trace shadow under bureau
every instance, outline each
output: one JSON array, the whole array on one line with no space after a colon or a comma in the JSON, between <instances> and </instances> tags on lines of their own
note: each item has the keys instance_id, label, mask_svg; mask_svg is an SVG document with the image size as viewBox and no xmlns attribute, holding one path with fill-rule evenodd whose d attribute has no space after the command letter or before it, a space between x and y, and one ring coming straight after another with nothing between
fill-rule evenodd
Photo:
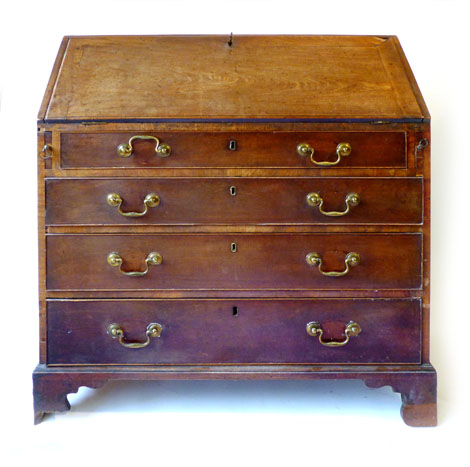
<instances>
[{"instance_id":1,"label":"shadow under bureau","mask_svg":"<svg viewBox=\"0 0 470 467\"><path fill-rule=\"evenodd\" d=\"M40 110L38 128L40 361L33 374L35 422L40 422L45 414L69 410L67 395L82 386L97 388L112 380L201 379L361 379L370 387L390 386L402 395L402 417L410 426L436 425L436 373L429 361L430 199L430 117L399 43L395 36L214 36L173 36L107 37L64 37Z\"/></svg>"}]
</instances>

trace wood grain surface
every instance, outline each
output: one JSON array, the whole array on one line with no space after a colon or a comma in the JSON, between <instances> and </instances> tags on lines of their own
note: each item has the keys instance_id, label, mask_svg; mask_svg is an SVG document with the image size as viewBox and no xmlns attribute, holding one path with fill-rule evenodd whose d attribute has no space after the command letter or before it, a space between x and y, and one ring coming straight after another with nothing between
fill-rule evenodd
<instances>
[{"instance_id":1,"label":"wood grain surface","mask_svg":"<svg viewBox=\"0 0 470 467\"><path fill-rule=\"evenodd\" d=\"M333 290L356 289L419 289L422 284L421 266L422 238L420 234L280 234L260 235L244 234L220 235L130 235L52 235L47 237L47 289L52 290L111 290L120 296L130 290L193 290L197 289L218 290L285 290L326 289ZM361 258L360 264L350 268L349 273L341 277L328 277L320 273L318 268L307 264L306 255L311 252L317 252L322 258L324 271L345 271L345 257L350 252L357 252ZM107 262L107 255L117 251L123 259L122 271L144 271L145 259L150 252L157 252L164 258L160 265L150 266L147 275L139 277L131 277L121 274L118 267L111 267ZM231 250L231 244L236 244L236 253Z\"/></svg>"},{"instance_id":2,"label":"wood grain surface","mask_svg":"<svg viewBox=\"0 0 470 467\"><path fill-rule=\"evenodd\" d=\"M46 225L53 226L73 225L120 226L153 225L158 226L171 225L288 225L323 224L329 225L344 224L418 224L422 223L422 178L334 178L241 178L230 178L136 179L113 178L109 179L46 179ZM148 194L154 193L159 196L160 204L149 208L143 217L126 217L107 203L107 195L114 193L119 194L122 200L121 209L123 213L135 212L140 213L145 212L144 200ZM310 206L307 201L307 195L314 192L323 198L322 212L346 212L347 205L345 200L351 192L361 196L358 206L350 206L349 212L342 216L329 216L320 212L319 206Z\"/></svg>"},{"instance_id":3,"label":"wood grain surface","mask_svg":"<svg viewBox=\"0 0 470 467\"><path fill-rule=\"evenodd\" d=\"M376 119L380 118L403 119L422 119L429 116L418 98L411 72L404 61L400 45L394 36L234 36L230 46L228 36L138 36L66 37L39 115L39 120L172 119Z\"/></svg>"},{"instance_id":4,"label":"wood grain surface","mask_svg":"<svg viewBox=\"0 0 470 467\"><path fill-rule=\"evenodd\" d=\"M314 150L314 160L318 162L335 162L337 158L337 145L343 142L349 143L352 149L351 154L342 158L337 165L328 167L330 170L338 168L406 168L406 158L405 133L400 131L393 132L242 132L151 132L143 134L157 137L161 143L170 144L171 152L169 157L158 157L155 151L156 143L152 140L133 140L134 153L128 158L118 156L116 148L123 143L127 143L131 137L142 134L141 132L131 133L112 132L108 133L73 133L65 132L61 134L61 167L65 169L76 168L170 168L244 168L323 168L313 162L309 156L300 156L297 152L298 143L308 143ZM236 141L236 150L229 150L230 141Z\"/></svg>"},{"instance_id":5,"label":"wood grain surface","mask_svg":"<svg viewBox=\"0 0 470 467\"><path fill-rule=\"evenodd\" d=\"M421 311L420 300L241 300L99 301L48 301L48 364L132 364L275 363L380 363L384 364L409 363L420 363L420 331ZM106 333L110 323L119 323L125 334L125 342L142 342L146 340L145 330L150 323L158 323L163 327L160 337L152 339L146 348L128 349ZM334 348L323 346L318 339L306 333L306 324L312 321L320 322L323 332L323 341L345 341L345 327L351 321L356 321L363 330L344 346Z\"/></svg>"},{"instance_id":6,"label":"wood grain surface","mask_svg":"<svg viewBox=\"0 0 470 467\"><path fill-rule=\"evenodd\" d=\"M33 374L36 423L47 413L68 410L67 394L83 386L98 388L110 380L183 379L275 379L360 378L370 387L389 385L402 395L402 416L409 426L436 425L436 373L430 364L430 115L396 36L232 36L218 36L138 36L64 37L38 115L40 363ZM156 321L163 325L163 333L143 349L128 350L105 332L111 321L122 325L126 341L144 341L146 325ZM345 325L355 319L363 330L344 347L328 348L306 333L306 322L320 321L326 340L343 341ZM108 193L120 193L123 211L141 211L146 194L157 192L161 202L143 217L126 218L106 202ZM129 277L107 263L108 253L117 252L123 257L122 272L145 270L145 257L153 250L163 255L163 262L141 277ZM134 135L153 135L172 148L170 157L157 157L154 141L134 140L134 153L128 158L119 157L116 148ZM324 199L324 211L344 211L346 195L355 191L361 200L345 217L328 217L306 202L306 195L314 191ZM315 148L314 160L334 162L338 143L350 142L353 152L332 167L321 167L295 151L300 142ZM310 251L320 254L323 272L343 271L348 252L360 253L361 261L343 277L327 277L304 260ZM43 144L50 144L51 159L41 159Z\"/></svg>"}]
</instances>

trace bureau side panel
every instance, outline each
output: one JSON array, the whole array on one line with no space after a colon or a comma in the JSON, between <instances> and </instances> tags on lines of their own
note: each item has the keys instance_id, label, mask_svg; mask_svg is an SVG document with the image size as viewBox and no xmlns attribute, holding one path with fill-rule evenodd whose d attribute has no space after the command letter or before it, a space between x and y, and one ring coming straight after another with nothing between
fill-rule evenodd
<instances>
[{"instance_id":1,"label":"bureau side panel","mask_svg":"<svg viewBox=\"0 0 470 467\"><path fill-rule=\"evenodd\" d=\"M426 364L430 362L430 308L431 266L431 143L430 124L423 125L422 131L415 134L415 159L415 163L418 170L422 172L424 181L423 186L423 345L423 360ZM420 142L426 146L419 150Z\"/></svg>"},{"instance_id":2,"label":"bureau side panel","mask_svg":"<svg viewBox=\"0 0 470 467\"><path fill-rule=\"evenodd\" d=\"M45 171L51 159L44 159L43 149L46 144L51 144L51 132L47 132L40 128L38 130L37 165L38 183L37 181L38 193L38 273L39 319L39 339L40 363L45 363L46 359L47 330L46 315L46 252L45 217Z\"/></svg>"}]
</instances>

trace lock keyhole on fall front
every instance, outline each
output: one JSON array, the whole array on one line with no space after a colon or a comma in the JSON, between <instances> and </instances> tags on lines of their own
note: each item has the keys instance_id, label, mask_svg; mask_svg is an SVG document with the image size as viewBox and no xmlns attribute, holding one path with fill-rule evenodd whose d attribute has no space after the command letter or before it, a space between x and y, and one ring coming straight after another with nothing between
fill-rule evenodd
<instances>
[{"instance_id":1,"label":"lock keyhole on fall front","mask_svg":"<svg viewBox=\"0 0 470 467\"><path fill-rule=\"evenodd\" d=\"M236 306L234 306L232 310L233 317L234 316L238 316L238 307Z\"/></svg>"},{"instance_id":2,"label":"lock keyhole on fall front","mask_svg":"<svg viewBox=\"0 0 470 467\"><path fill-rule=\"evenodd\" d=\"M237 244L235 243L231 243L231 252L235 253L237 250Z\"/></svg>"},{"instance_id":3,"label":"lock keyhole on fall front","mask_svg":"<svg viewBox=\"0 0 470 467\"><path fill-rule=\"evenodd\" d=\"M234 140L230 140L229 143L229 150L234 151L237 149L237 142Z\"/></svg>"},{"instance_id":4,"label":"lock keyhole on fall front","mask_svg":"<svg viewBox=\"0 0 470 467\"><path fill-rule=\"evenodd\" d=\"M237 190L235 186L231 186L230 189L230 194L231 196L235 196L237 192Z\"/></svg>"}]
</instances>

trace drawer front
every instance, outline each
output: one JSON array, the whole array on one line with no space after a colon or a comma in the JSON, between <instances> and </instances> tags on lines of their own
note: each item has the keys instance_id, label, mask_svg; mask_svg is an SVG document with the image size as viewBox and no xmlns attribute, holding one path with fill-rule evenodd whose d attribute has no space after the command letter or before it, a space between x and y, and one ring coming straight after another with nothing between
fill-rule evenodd
<instances>
[{"instance_id":1,"label":"drawer front","mask_svg":"<svg viewBox=\"0 0 470 467\"><path fill-rule=\"evenodd\" d=\"M281 363L359 363L395 364L397 363L421 363L421 308L419 300L350 300L329 299L325 300L213 300L129 301L125 300L49 301L47 306L48 338L48 364L224 364L249 363L258 364ZM321 338L324 343L346 341L346 325L352 321L361 327L359 335L351 336L345 345L332 347L323 345L318 337L307 334L307 325L314 321L323 331ZM116 324L122 331L122 343L107 332L110 324ZM158 337L146 337L146 328L153 323L160 325ZM145 347L129 348L122 344L143 344L148 343Z\"/></svg>"},{"instance_id":2,"label":"drawer front","mask_svg":"<svg viewBox=\"0 0 470 467\"><path fill-rule=\"evenodd\" d=\"M219 235L48 235L47 240L47 289L52 290L106 290L117 291L140 290L257 290L346 289L412 289L421 287L421 262L422 234L275 234L267 235L245 234ZM121 273L146 272L145 276L131 276ZM344 273L340 276L333 277L323 273Z\"/></svg>"},{"instance_id":3,"label":"drawer front","mask_svg":"<svg viewBox=\"0 0 470 467\"><path fill-rule=\"evenodd\" d=\"M289 168L325 168L315 162L334 162L338 160L337 148L340 143L348 143L351 147L351 154L340 158L339 162L329 167L346 168L362 168L379 167L402 168L406 166L406 136L404 132L258 132L230 133L226 132L200 133L190 132L132 133L128 132L120 133L61 133L61 167L66 168L228 168L234 167ZM149 136L159 139L135 139L131 142L132 150L128 147L121 153L127 157L118 155L118 146L128 144L132 136ZM298 155L297 146L302 143L306 143L314 150L314 154Z\"/></svg>"},{"instance_id":4,"label":"drawer front","mask_svg":"<svg viewBox=\"0 0 470 467\"><path fill-rule=\"evenodd\" d=\"M46 225L166 225L229 224L416 224L422 223L422 178L318 178L261 178L247 179L227 178L133 179L48 179L46 183ZM145 202L152 193L159 197L156 203ZM114 194L119 195L118 203L109 197ZM357 204L353 199L354 194L360 197Z\"/></svg>"}]
</instances>

